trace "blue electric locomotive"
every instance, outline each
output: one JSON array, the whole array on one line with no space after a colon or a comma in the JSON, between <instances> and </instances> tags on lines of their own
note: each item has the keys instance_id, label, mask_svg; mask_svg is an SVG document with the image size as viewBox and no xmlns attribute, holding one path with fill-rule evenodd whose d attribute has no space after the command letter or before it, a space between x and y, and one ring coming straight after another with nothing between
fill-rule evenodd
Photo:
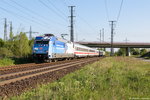
<instances>
[{"instance_id":1,"label":"blue electric locomotive","mask_svg":"<svg viewBox=\"0 0 150 100\"><path fill-rule=\"evenodd\" d=\"M53 60L55 61L59 59L68 58L73 58L74 56L73 47L73 43L69 42L69 41L61 39L56 37L52 34L46 34L43 36L39 36L35 38L33 49L33 55L34 59L39 60L47 60L51 62Z\"/></svg>"},{"instance_id":2,"label":"blue electric locomotive","mask_svg":"<svg viewBox=\"0 0 150 100\"><path fill-rule=\"evenodd\" d=\"M37 36L35 39L33 49L33 54L34 60L38 61L42 61L46 60L50 62L52 61L56 61L62 59L69 59L74 58L87 57L100 56L104 56L105 51L100 51L86 46L74 43L74 45L72 42L59 38L58 38L52 34L46 34L43 36Z\"/></svg>"}]
</instances>

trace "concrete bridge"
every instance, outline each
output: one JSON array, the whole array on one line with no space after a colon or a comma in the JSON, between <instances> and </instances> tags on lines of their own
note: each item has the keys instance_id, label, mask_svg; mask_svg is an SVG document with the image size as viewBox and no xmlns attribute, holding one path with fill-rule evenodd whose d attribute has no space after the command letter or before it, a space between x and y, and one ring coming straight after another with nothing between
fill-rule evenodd
<instances>
[{"instance_id":1,"label":"concrete bridge","mask_svg":"<svg viewBox=\"0 0 150 100\"><path fill-rule=\"evenodd\" d=\"M129 56L130 56L130 48L150 48L150 43L146 43L142 42L144 43L140 42L114 42L113 44L113 48L126 48L126 55ZM75 42L77 43L91 47L102 48L111 48L111 43L109 42Z\"/></svg>"}]
</instances>

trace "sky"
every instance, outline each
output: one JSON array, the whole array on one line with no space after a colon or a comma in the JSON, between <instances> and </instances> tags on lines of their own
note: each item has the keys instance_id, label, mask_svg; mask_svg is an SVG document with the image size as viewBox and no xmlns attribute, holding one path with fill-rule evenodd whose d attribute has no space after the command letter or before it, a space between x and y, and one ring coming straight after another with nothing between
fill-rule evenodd
<instances>
[{"instance_id":1,"label":"sky","mask_svg":"<svg viewBox=\"0 0 150 100\"><path fill-rule=\"evenodd\" d=\"M70 8L67 6L75 6L74 11L74 31L75 41L88 41L92 42L95 41L99 41L99 34L101 29L104 28L105 32L104 42L110 42L111 31L111 27L109 21L117 21L114 30L115 32L114 37L114 41L117 42L125 42L126 37L129 43L130 42L150 42L150 27L149 29L150 23L150 12L149 14L150 8L150 0L123 0L122 7L121 4L122 0L0 0L0 38L3 38L4 30L4 18L7 18L8 34L9 32L9 24L12 20L13 26L13 32L15 35L22 31L23 32L28 32L31 25L32 27L32 31L35 32L40 32L37 34L33 34L34 37L37 36L47 33L51 33L59 37L63 34L70 34L70 18L67 16L70 16ZM71 36L65 36L68 40ZM119 15L119 19L117 20L118 15ZM120 9L121 6L121 11ZM120 10L120 15L119 13Z\"/></svg>"}]
</instances>

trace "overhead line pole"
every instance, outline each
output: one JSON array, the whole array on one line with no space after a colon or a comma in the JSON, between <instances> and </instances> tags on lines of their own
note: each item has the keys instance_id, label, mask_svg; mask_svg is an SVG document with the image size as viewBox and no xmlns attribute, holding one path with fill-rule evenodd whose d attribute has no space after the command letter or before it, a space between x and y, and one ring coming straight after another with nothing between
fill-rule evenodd
<instances>
[{"instance_id":1,"label":"overhead line pole","mask_svg":"<svg viewBox=\"0 0 150 100\"><path fill-rule=\"evenodd\" d=\"M25 33L29 33L29 40L32 40L32 34L35 33L39 33L37 32L32 32L32 27L30 25L30 29L29 32L25 32Z\"/></svg>"},{"instance_id":2,"label":"overhead line pole","mask_svg":"<svg viewBox=\"0 0 150 100\"><path fill-rule=\"evenodd\" d=\"M10 30L9 37L11 41L13 37L13 32L12 21L10 23Z\"/></svg>"},{"instance_id":3,"label":"overhead line pole","mask_svg":"<svg viewBox=\"0 0 150 100\"><path fill-rule=\"evenodd\" d=\"M7 39L7 18L3 19L5 20L4 23L4 41L8 40Z\"/></svg>"},{"instance_id":4,"label":"overhead line pole","mask_svg":"<svg viewBox=\"0 0 150 100\"><path fill-rule=\"evenodd\" d=\"M125 41L126 44L129 40L127 38L123 41Z\"/></svg>"},{"instance_id":5,"label":"overhead line pole","mask_svg":"<svg viewBox=\"0 0 150 100\"><path fill-rule=\"evenodd\" d=\"M114 56L114 52L113 43L114 31L114 26L116 21L109 21L111 24L110 23L111 27L111 52L110 56Z\"/></svg>"},{"instance_id":6,"label":"overhead line pole","mask_svg":"<svg viewBox=\"0 0 150 100\"><path fill-rule=\"evenodd\" d=\"M101 42L101 29L100 31L100 44Z\"/></svg>"},{"instance_id":7,"label":"overhead line pole","mask_svg":"<svg viewBox=\"0 0 150 100\"><path fill-rule=\"evenodd\" d=\"M74 22L73 18L75 17L73 13L73 10L75 6L69 6L71 10L71 16L68 16L71 18L70 25L70 41L73 42L74 42Z\"/></svg>"},{"instance_id":8,"label":"overhead line pole","mask_svg":"<svg viewBox=\"0 0 150 100\"><path fill-rule=\"evenodd\" d=\"M104 42L104 28L102 28L102 42Z\"/></svg>"}]
</instances>

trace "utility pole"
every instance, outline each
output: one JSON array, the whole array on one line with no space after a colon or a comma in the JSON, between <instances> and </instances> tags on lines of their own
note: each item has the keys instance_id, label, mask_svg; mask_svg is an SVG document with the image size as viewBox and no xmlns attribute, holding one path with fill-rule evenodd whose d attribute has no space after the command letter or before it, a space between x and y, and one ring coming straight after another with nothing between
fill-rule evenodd
<instances>
[{"instance_id":1,"label":"utility pole","mask_svg":"<svg viewBox=\"0 0 150 100\"><path fill-rule=\"evenodd\" d=\"M32 27L30 25L30 29L29 32L25 32L25 33L29 33L29 40L32 40L32 34L35 33L39 33L37 32L32 32Z\"/></svg>"},{"instance_id":2,"label":"utility pole","mask_svg":"<svg viewBox=\"0 0 150 100\"><path fill-rule=\"evenodd\" d=\"M5 20L4 23L4 41L8 40L7 39L7 18L3 19Z\"/></svg>"},{"instance_id":3,"label":"utility pole","mask_svg":"<svg viewBox=\"0 0 150 100\"><path fill-rule=\"evenodd\" d=\"M109 55L113 56L114 54L113 41L114 30L114 26L116 21L109 21L111 24L110 23L111 27L111 54Z\"/></svg>"},{"instance_id":4,"label":"utility pole","mask_svg":"<svg viewBox=\"0 0 150 100\"><path fill-rule=\"evenodd\" d=\"M68 16L71 18L70 25L70 41L73 42L74 42L74 22L73 18L75 17L73 13L73 10L75 6L69 6L71 10L71 16Z\"/></svg>"},{"instance_id":5,"label":"utility pole","mask_svg":"<svg viewBox=\"0 0 150 100\"><path fill-rule=\"evenodd\" d=\"M10 32L9 37L11 41L13 37L13 33L12 28L13 30L12 26L12 22L10 22Z\"/></svg>"},{"instance_id":6,"label":"utility pole","mask_svg":"<svg viewBox=\"0 0 150 100\"><path fill-rule=\"evenodd\" d=\"M100 44L101 42L101 29L100 31Z\"/></svg>"},{"instance_id":7,"label":"utility pole","mask_svg":"<svg viewBox=\"0 0 150 100\"><path fill-rule=\"evenodd\" d=\"M32 38L32 27L30 25L29 36L29 40L33 39Z\"/></svg>"},{"instance_id":8,"label":"utility pole","mask_svg":"<svg viewBox=\"0 0 150 100\"><path fill-rule=\"evenodd\" d=\"M126 38L124 41L127 43L129 40Z\"/></svg>"},{"instance_id":9,"label":"utility pole","mask_svg":"<svg viewBox=\"0 0 150 100\"><path fill-rule=\"evenodd\" d=\"M104 28L102 28L102 42L104 42Z\"/></svg>"}]
</instances>

